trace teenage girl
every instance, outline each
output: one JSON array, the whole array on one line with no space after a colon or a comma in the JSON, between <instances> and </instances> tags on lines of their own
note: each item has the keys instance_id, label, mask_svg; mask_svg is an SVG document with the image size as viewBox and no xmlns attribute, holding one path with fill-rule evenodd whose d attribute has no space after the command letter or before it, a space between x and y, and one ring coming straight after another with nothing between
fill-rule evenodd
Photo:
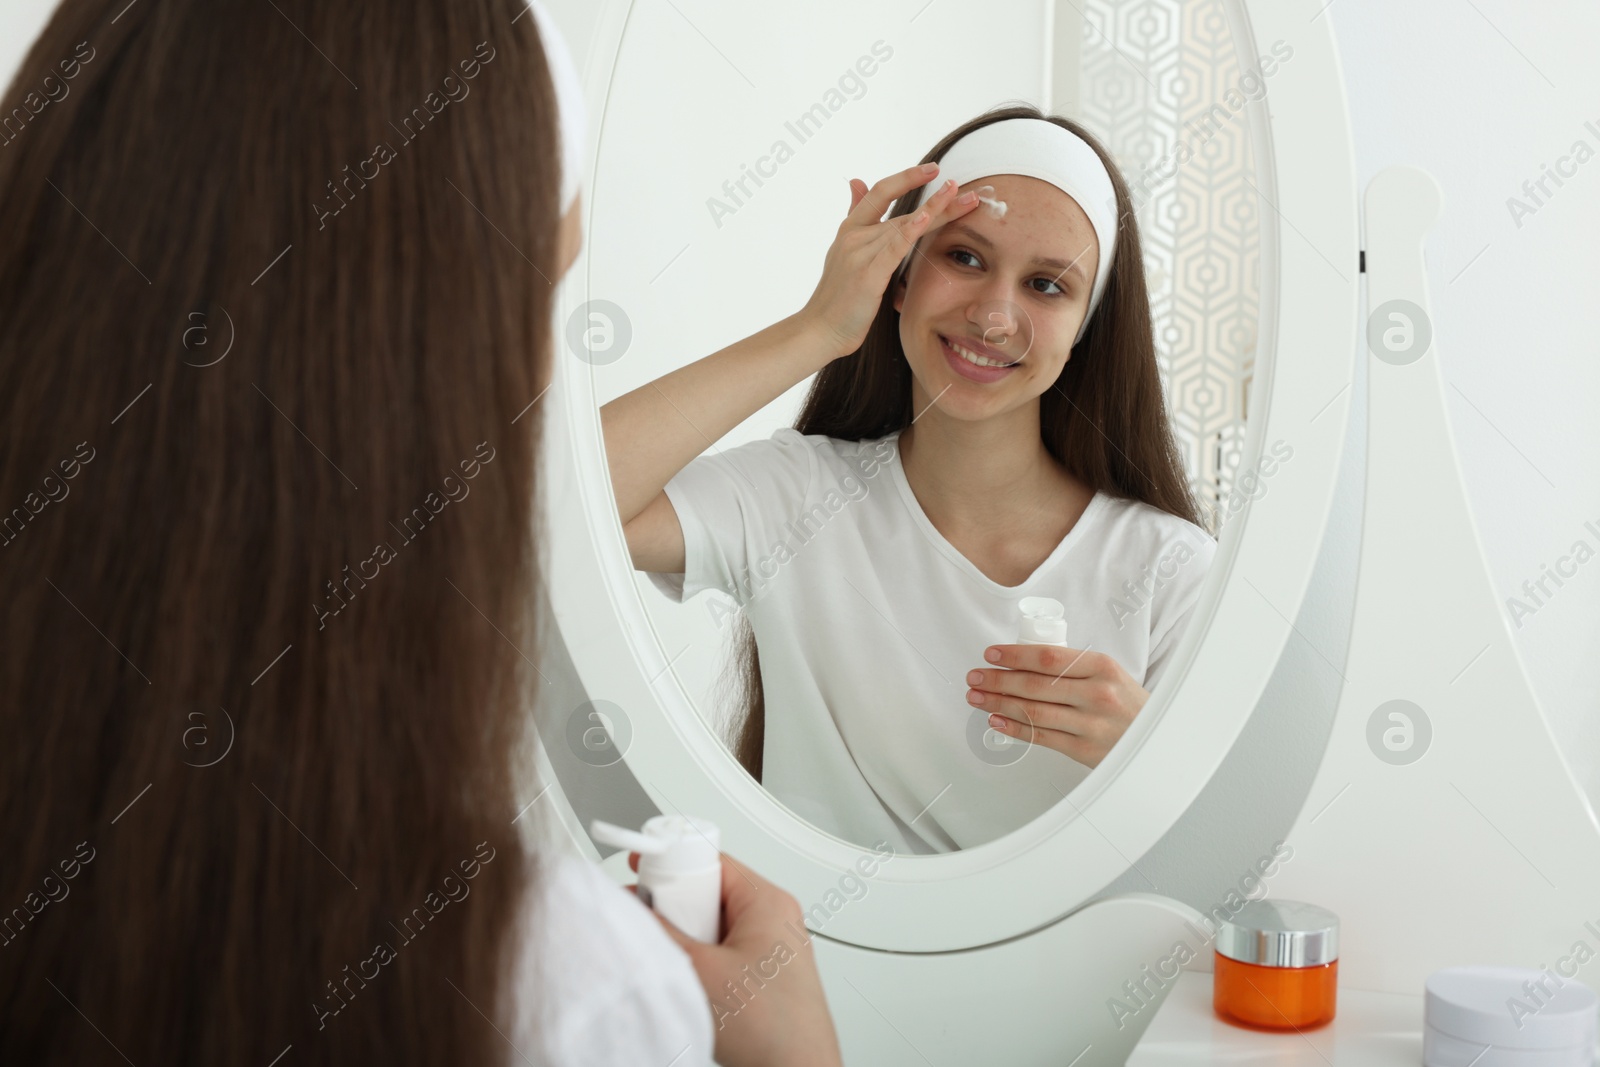
<instances>
[{"instance_id":1,"label":"teenage girl","mask_svg":"<svg viewBox=\"0 0 1600 1067\"><path fill-rule=\"evenodd\" d=\"M1021 105L989 112L951 132L917 166L868 187L858 179L812 297L789 318L613 401L602 412L610 470L633 563L675 600L717 588L735 599L745 620L746 711L734 744L739 759L777 798L824 830L856 843L932 853L977 845L1017 828L1055 804L1107 755L1144 705L1185 629L1216 546L1200 524L1164 408L1136 223L1125 182L1103 148L1079 124ZM700 451L809 375L816 376L796 426L726 451ZM1046 596L1065 604L1068 647L1017 644L1020 599Z\"/></svg>"}]
</instances>

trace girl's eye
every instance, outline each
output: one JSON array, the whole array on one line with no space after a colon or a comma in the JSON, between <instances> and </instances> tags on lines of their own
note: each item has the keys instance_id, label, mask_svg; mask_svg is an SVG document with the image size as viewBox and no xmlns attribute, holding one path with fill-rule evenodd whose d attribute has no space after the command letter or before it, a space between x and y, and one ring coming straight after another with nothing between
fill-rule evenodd
<instances>
[{"instance_id":1,"label":"girl's eye","mask_svg":"<svg viewBox=\"0 0 1600 1067\"><path fill-rule=\"evenodd\" d=\"M1065 296L1067 291L1055 280L1041 276L1030 281L1030 286L1037 282L1042 282L1054 289L1035 289L1034 291L1046 296ZM981 266L976 255L965 249L956 248L951 250L948 254L951 258L964 257L969 257L974 263L961 263L965 266Z\"/></svg>"}]
</instances>

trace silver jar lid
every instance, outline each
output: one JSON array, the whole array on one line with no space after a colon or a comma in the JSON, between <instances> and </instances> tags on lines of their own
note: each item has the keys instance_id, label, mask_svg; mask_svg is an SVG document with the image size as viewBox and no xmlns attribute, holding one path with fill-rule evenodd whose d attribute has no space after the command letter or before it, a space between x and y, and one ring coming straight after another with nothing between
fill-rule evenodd
<instances>
[{"instance_id":1,"label":"silver jar lid","mask_svg":"<svg viewBox=\"0 0 1600 1067\"><path fill-rule=\"evenodd\" d=\"M1335 914L1318 906L1298 901L1262 899L1248 902L1230 919L1222 922L1215 941L1216 952L1228 958L1242 962L1273 967L1303 967L1323 965L1337 960L1339 921Z\"/></svg>"}]
</instances>

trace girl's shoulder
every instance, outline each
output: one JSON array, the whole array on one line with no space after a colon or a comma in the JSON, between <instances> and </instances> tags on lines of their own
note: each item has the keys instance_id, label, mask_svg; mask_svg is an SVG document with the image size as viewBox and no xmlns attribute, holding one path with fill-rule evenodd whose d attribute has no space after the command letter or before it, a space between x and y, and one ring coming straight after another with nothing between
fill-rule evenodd
<instances>
[{"instance_id":1,"label":"girl's shoulder","mask_svg":"<svg viewBox=\"0 0 1600 1067\"><path fill-rule=\"evenodd\" d=\"M760 442L772 462L830 472L827 482L832 484L849 475L871 477L898 458L898 431L878 438L859 440L832 437L825 434L805 434L793 427L780 427L766 441Z\"/></svg>"},{"instance_id":2,"label":"girl's shoulder","mask_svg":"<svg viewBox=\"0 0 1600 1067\"><path fill-rule=\"evenodd\" d=\"M618 885L593 861L551 848L536 866L518 931L522 939L514 997L519 1049L542 1052L534 1061L549 1064L660 1062L691 1045L696 1052L681 1063L710 1063L713 1034L709 1005L687 954L672 941L641 901Z\"/></svg>"},{"instance_id":3,"label":"girl's shoulder","mask_svg":"<svg viewBox=\"0 0 1600 1067\"><path fill-rule=\"evenodd\" d=\"M1105 512L1106 533L1124 544L1141 545L1148 549L1161 550L1184 544L1197 554L1211 555L1216 550L1217 540L1201 526L1136 498L1121 496L1102 490L1098 495Z\"/></svg>"},{"instance_id":4,"label":"girl's shoulder","mask_svg":"<svg viewBox=\"0 0 1600 1067\"><path fill-rule=\"evenodd\" d=\"M899 430L877 438L859 440L833 437L826 434L806 434L793 427L781 427L774 431L769 440L781 448L810 451L820 455L847 459L864 454L872 454L884 460L896 454Z\"/></svg>"}]
</instances>

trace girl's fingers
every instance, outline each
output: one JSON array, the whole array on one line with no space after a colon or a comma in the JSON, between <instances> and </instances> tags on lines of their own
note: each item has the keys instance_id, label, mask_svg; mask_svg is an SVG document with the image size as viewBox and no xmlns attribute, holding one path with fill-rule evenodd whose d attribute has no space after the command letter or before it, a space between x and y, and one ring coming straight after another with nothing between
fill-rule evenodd
<instances>
[{"instance_id":1,"label":"girl's fingers","mask_svg":"<svg viewBox=\"0 0 1600 1067\"><path fill-rule=\"evenodd\" d=\"M764 888L770 885L766 880L742 863L723 852L722 857L722 878L721 891L726 921L730 930L736 925L744 914L759 903Z\"/></svg>"},{"instance_id":2,"label":"girl's fingers","mask_svg":"<svg viewBox=\"0 0 1600 1067\"><path fill-rule=\"evenodd\" d=\"M991 702L1002 696L1020 697L1074 707L1087 707L1095 703L1097 696L1106 685L1105 680L1092 675L1080 677L1059 671L1047 673L1022 668L1008 669L987 668L974 670L967 675L969 688L984 696Z\"/></svg>"},{"instance_id":3,"label":"girl's fingers","mask_svg":"<svg viewBox=\"0 0 1600 1067\"><path fill-rule=\"evenodd\" d=\"M952 180L943 180L929 187L928 194L924 197L916 210L888 221L904 224L920 218L924 222L934 221L958 193L958 188Z\"/></svg>"},{"instance_id":4,"label":"girl's fingers","mask_svg":"<svg viewBox=\"0 0 1600 1067\"><path fill-rule=\"evenodd\" d=\"M962 192L953 184L946 183L940 187L936 193L928 198L912 216L925 213L927 218L920 224L920 236L970 212L978 206L978 195L972 191Z\"/></svg>"},{"instance_id":5,"label":"girl's fingers","mask_svg":"<svg viewBox=\"0 0 1600 1067\"><path fill-rule=\"evenodd\" d=\"M990 724L990 728L1006 736L1038 746L1056 751L1088 766L1093 766L1099 762L1094 743L1077 734L1042 727L1002 717L1002 726Z\"/></svg>"},{"instance_id":6,"label":"girl's fingers","mask_svg":"<svg viewBox=\"0 0 1600 1067\"><path fill-rule=\"evenodd\" d=\"M894 200L911 190L930 181L937 172L937 165L929 164L933 169L925 169L921 166L910 168L881 180L863 195L846 217L844 227L873 225L880 222Z\"/></svg>"},{"instance_id":7,"label":"girl's fingers","mask_svg":"<svg viewBox=\"0 0 1600 1067\"><path fill-rule=\"evenodd\" d=\"M942 203L948 199L952 189L941 187L913 212L885 220L881 225L883 236L878 248L891 247L897 256L903 256L918 239L928 231Z\"/></svg>"},{"instance_id":8,"label":"girl's fingers","mask_svg":"<svg viewBox=\"0 0 1600 1067\"><path fill-rule=\"evenodd\" d=\"M984 656L991 666L1032 671L1054 677L1084 678L1109 671L1112 660L1101 653L1058 646L1034 644L1004 644L989 647L998 653L997 657Z\"/></svg>"},{"instance_id":9,"label":"girl's fingers","mask_svg":"<svg viewBox=\"0 0 1600 1067\"><path fill-rule=\"evenodd\" d=\"M967 213L977 206L978 201L975 193L959 193L959 187L947 182L939 187L917 210L907 215L887 220L886 227L892 226L895 235L887 240L897 251L897 257L903 257L914 243L933 229Z\"/></svg>"},{"instance_id":10,"label":"girl's fingers","mask_svg":"<svg viewBox=\"0 0 1600 1067\"><path fill-rule=\"evenodd\" d=\"M859 179L852 178L849 183L851 190L851 198L850 211L854 211L868 191L865 183Z\"/></svg>"},{"instance_id":11,"label":"girl's fingers","mask_svg":"<svg viewBox=\"0 0 1600 1067\"><path fill-rule=\"evenodd\" d=\"M1001 698L990 693L983 704L972 706L972 710L988 714L992 718L997 715L1004 721L997 729L1020 729L1025 733L1030 729L1045 730L1082 736L1094 727L1094 716L1082 708L1050 702L1011 697Z\"/></svg>"}]
</instances>

